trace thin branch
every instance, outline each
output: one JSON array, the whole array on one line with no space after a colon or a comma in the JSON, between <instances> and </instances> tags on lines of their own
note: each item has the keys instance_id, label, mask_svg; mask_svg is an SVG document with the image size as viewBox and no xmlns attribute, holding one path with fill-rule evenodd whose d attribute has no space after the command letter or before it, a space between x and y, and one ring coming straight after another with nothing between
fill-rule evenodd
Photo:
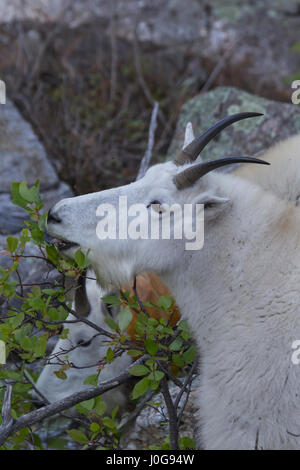
<instances>
[{"instance_id":1,"label":"thin branch","mask_svg":"<svg viewBox=\"0 0 300 470\"><path fill-rule=\"evenodd\" d=\"M155 100L151 116L147 149L141 162L138 174L136 180L138 180L143 177L149 167L152 156L152 152L154 144L155 134L156 129L157 125L157 118L159 107L159 103Z\"/></svg>"},{"instance_id":2,"label":"thin branch","mask_svg":"<svg viewBox=\"0 0 300 470\"><path fill-rule=\"evenodd\" d=\"M140 414L143 409L149 400L151 400L154 395L157 394L157 390L151 391L150 389L146 394L144 398L138 403L136 407L129 415L122 419L118 427L118 430L121 431Z\"/></svg>"},{"instance_id":3,"label":"thin branch","mask_svg":"<svg viewBox=\"0 0 300 470\"><path fill-rule=\"evenodd\" d=\"M77 314L77 312L72 309L64 302L62 302L61 305L70 313L76 318L89 326L93 328L100 333L111 338L111 339L115 339L115 337L116 335L111 333L106 330L105 330L89 320L87 318L81 317Z\"/></svg>"},{"instance_id":4,"label":"thin branch","mask_svg":"<svg viewBox=\"0 0 300 470\"><path fill-rule=\"evenodd\" d=\"M139 306L141 310L145 315L149 317L149 314L145 308L138 294L137 289L136 282L137 284L137 278L135 277L134 279L133 290L137 300Z\"/></svg>"},{"instance_id":5,"label":"thin branch","mask_svg":"<svg viewBox=\"0 0 300 470\"><path fill-rule=\"evenodd\" d=\"M29 373L25 370L24 371L24 375L27 380L31 385L36 394L41 398L41 403L46 405L50 404L50 402L46 396L37 388L34 382ZM84 424L87 424L80 419L76 417L67 415L67 414L61 412L59 415L68 419L76 421L80 424L86 425Z\"/></svg>"},{"instance_id":6,"label":"thin branch","mask_svg":"<svg viewBox=\"0 0 300 470\"><path fill-rule=\"evenodd\" d=\"M185 400L182 406L178 415L177 423L178 429L180 426L181 422L184 411L188 402L191 391L191 389L192 383L194 379L191 375L191 379L188 385L188 391L187 389Z\"/></svg>"},{"instance_id":7,"label":"thin branch","mask_svg":"<svg viewBox=\"0 0 300 470\"><path fill-rule=\"evenodd\" d=\"M169 391L168 384L166 376L164 376L160 383L161 383L161 391L163 395L168 413L169 422L170 442L171 450L178 450L178 433L177 414Z\"/></svg>"},{"instance_id":8,"label":"thin branch","mask_svg":"<svg viewBox=\"0 0 300 470\"><path fill-rule=\"evenodd\" d=\"M140 56L139 43L138 33L137 31L138 21L134 29L134 59L135 67L139 83L149 103L154 107L155 103L155 101L147 84L145 80L143 75ZM161 110L159 110L158 115L159 118L161 122L165 125L166 124L166 120Z\"/></svg>"},{"instance_id":9,"label":"thin branch","mask_svg":"<svg viewBox=\"0 0 300 470\"><path fill-rule=\"evenodd\" d=\"M192 378L194 371L196 367L197 361L195 360L189 372L184 381L181 389L176 398L174 405L177 410L181 398L183 394L186 390L186 386L190 383L192 382Z\"/></svg>"},{"instance_id":10,"label":"thin branch","mask_svg":"<svg viewBox=\"0 0 300 470\"><path fill-rule=\"evenodd\" d=\"M115 388L132 378L132 375L128 372L132 365L131 363L122 374L108 381L102 383L95 387L90 387L83 391L78 392L68 396L63 399L45 406L37 410L30 412L16 420L9 419L10 402L11 390L11 385L7 390L5 397L3 408L5 408L4 415L2 409L2 417L3 423L0 428L0 446L2 446L10 436L22 428L30 426L44 419L66 410L83 401L88 400ZM134 363L136 365L141 364L148 356L144 355Z\"/></svg>"},{"instance_id":11,"label":"thin branch","mask_svg":"<svg viewBox=\"0 0 300 470\"><path fill-rule=\"evenodd\" d=\"M110 36L111 56L111 60L110 83L110 102L114 102L116 98L117 86L117 54L116 31L116 9L115 0L111 0L111 4L110 27Z\"/></svg>"},{"instance_id":12,"label":"thin branch","mask_svg":"<svg viewBox=\"0 0 300 470\"><path fill-rule=\"evenodd\" d=\"M217 63L212 71L208 77L205 83L200 92L201 93L207 92L210 88L219 74L220 74L226 63L226 62L232 54L237 43L237 41L233 41L233 42L226 50L223 55Z\"/></svg>"}]
</instances>

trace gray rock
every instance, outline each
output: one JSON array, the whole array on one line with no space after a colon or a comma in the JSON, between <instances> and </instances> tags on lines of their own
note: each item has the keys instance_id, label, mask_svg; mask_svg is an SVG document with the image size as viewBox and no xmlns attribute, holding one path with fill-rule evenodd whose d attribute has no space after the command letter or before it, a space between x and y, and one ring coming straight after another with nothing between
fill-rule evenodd
<instances>
[{"instance_id":1,"label":"gray rock","mask_svg":"<svg viewBox=\"0 0 300 470\"><path fill-rule=\"evenodd\" d=\"M210 142L200 155L205 160L211 160L225 156L252 155L258 155L277 142L300 132L300 108L294 105L268 100L242 91L238 89L227 87L221 87L209 92L201 94L186 103L183 107L177 124L177 128L172 142L168 152L168 158L172 158L183 145L184 137L184 130L187 122L191 121L196 135L200 134L220 119L234 113L250 111L263 113L263 117L257 117L244 120L226 128L222 133Z\"/></svg>"},{"instance_id":2,"label":"gray rock","mask_svg":"<svg viewBox=\"0 0 300 470\"><path fill-rule=\"evenodd\" d=\"M37 137L34 133L29 123L25 121L13 104L8 99L6 104L1 106L0 121L0 193L10 193L11 182L26 180L29 185L33 184L39 178L41 190L51 189L58 186L59 180L54 169L46 156L45 150Z\"/></svg>"},{"instance_id":3,"label":"gray rock","mask_svg":"<svg viewBox=\"0 0 300 470\"><path fill-rule=\"evenodd\" d=\"M10 188L12 182L25 180L30 186L39 178L42 198L44 205L42 212L46 211L62 198L71 197L72 193L68 185L59 181L56 173L46 155L45 150L30 126L22 117L11 102L7 101L6 105L1 105L0 124L0 253L0 265L5 268L11 267L11 258L5 252L7 234L19 236L27 216L26 212L11 202ZM23 284L28 284L28 289L33 283L44 282L55 283L53 282L61 277L57 271L51 272L52 267L42 260L35 257L41 255L39 250L33 243L27 243L24 254L29 257L20 260L18 272ZM9 306L3 297L0 301L2 314L8 311ZM16 298L9 305L18 308L20 303ZM14 272L12 278L18 281L18 276Z\"/></svg>"}]
</instances>

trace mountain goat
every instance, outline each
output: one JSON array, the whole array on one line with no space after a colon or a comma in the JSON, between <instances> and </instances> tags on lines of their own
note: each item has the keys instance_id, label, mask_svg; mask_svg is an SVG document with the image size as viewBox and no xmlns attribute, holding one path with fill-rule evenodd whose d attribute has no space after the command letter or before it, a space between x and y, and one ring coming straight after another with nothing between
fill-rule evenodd
<instances>
[{"instance_id":1,"label":"mountain goat","mask_svg":"<svg viewBox=\"0 0 300 470\"><path fill-rule=\"evenodd\" d=\"M199 441L204 449L300 449L300 398L299 393L300 369L291 362L292 342L300 338L299 290L300 272L300 213L294 198L281 198L275 191L236 175L211 171L221 166L241 162L266 163L252 158L228 157L209 162L202 162L200 154L205 145L225 127L238 120L259 115L254 113L241 113L223 119L198 138L191 140L192 132L188 125L183 150L171 161L152 166L140 180L128 185L60 201L48 214L48 230L52 235L63 240L66 255L73 257L78 245L87 253L100 284L125 284L142 271L153 271L163 280L174 296L183 318L187 318L201 354L201 384L198 390L199 420ZM151 214L156 211L161 221L170 215L168 207L175 203L180 206L203 204L205 221L205 238L202 250L187 250L183 239L144 238L120 237L99 239L96 231L99 218L97 209L102 203L117 207L120 196L126 196L129 207L137 202L144 205ZM273 165L263 170L272 188L278 186L294 195L298 194L300 183L300 167L297 161L299 151L296 145L284 165ZM147 216L144 211L140 219Z\"/></svg>"},{"instance_id":2,"label":"mountain goat","mask_svg":"<svg viewBox=\"0 0 300 470\"><path fill-rule=\"evenodd\" d=\"M50 363L45 365L36 384L36 388L51 402L59 400L71 394L84 389L84 381L87 376L97 373L97 362L105 358L109 346L107 338L99 334L90 326L81 322L67 324L68 334L67 339L59 339L51 354ZM88 320L104 329L109 330L104 318L111 315L115 318L119 310L118 307L109 308L100 298L107 294L95 281L93 272L89 272L81 292L77 287L75 301L72 307L83 316L87 315ZM141 301L157 304L159 297L163 295L169 296L170 293L157 276L147 273L143 273L138 276L136 285L138 294ZM103 398L107 405L107 412L111 412L114 407L118 405L121 411L128 407L129 399L129 387L121 386L104 394ZM99 375L99 382L109 380L120 374L131 363L131 359L128 355L124 354L113 362L104 366ZM75 365L67 370L67 378L63 381L53 373L60 368L59 359L63 360L67 354L69 363ZM133 318L127 330L128 337L134 344L135 340L135 330L134 325L138 314L132 310ZM154 307L144 307L152 318L161 318L164 312ZM173 305L172 312L171 324L176 324L180 317L176 305ZM70 314L67 320L75 320L74 316Z\"/></svg>"}]
</instances>

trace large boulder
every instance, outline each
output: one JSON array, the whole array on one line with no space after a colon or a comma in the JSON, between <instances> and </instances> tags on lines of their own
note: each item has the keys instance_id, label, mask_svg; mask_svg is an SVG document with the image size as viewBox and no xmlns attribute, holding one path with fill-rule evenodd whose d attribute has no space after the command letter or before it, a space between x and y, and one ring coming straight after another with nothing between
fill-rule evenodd
<instances>
[{"instance_id":1,"label":"large boulder","mask_svg":"<svg viewBox=\"0 0 300 470\"><path fill-rule=\"evenodd\" d=\"M219 87L209 92L201 94L185 103L177 123L177 128L168 152L168 158L172 158L182 146L184 139L184 132L186 124L191 121L196 135L200 134L220 119L232 114L240 112L259 112L264 116L243 120L232 125L224 130L208 144L201 154L203 160L210 160L226 156L234 156L243 155L256 156L277 142L300 132L300 108L294 105L273 101L250 94L241 90L229 87ZM227 170L228 166L223 168Z\"/></svg>"},{"instance_id":2,"label":"large boulder","mask_svg":"<svg viewBox=\"0 0 300 470\"><path fill-rule=\"evenodd\" d=\"M40 180L40 186L41 192L45 206L44 210L47 210L57 201L65 197L70 197L72 193L69 187L60 181L52 165L47 157L45 150L38 138L34 133L29 123L25 121L14 105L8 99L5 105L1 105L0 122L0 235L6 235L19 232L24 225L24 221L25 211L12 204L10 197L11 183L25 180L30 185L34 184L36 180Z\"/></svg>"},{"instance_id":3,"label":"large boulder","mask_svg":"<svg viewBox=\"0 0 300 470\"><path fill-rule=\"evenodd\" d=\"M40 181L41 195L45 205L42 211L46 211L62 198L71 197L72 193L68 185L60 181L52 165L48 159L44 148L31 128L30 124L26 122L12 103L8 99L5 105L1 105L0 124L0 265L7 269L11 264L11 259L5 251L7 235L18 235L23 227L27 216L25 211L12 203L10 193L11 183L24 180L31 186L37 179ZM30 284L46 281L50 283L59 278L57 273L50 273L50 269L44 261L39 259L40 253L37 247L30 242L26 247L25 255L30 257L20 261L18 271L23 283ZM0 302L2 312L6 312L6 304L2 298ZM17 306L15 300L12 305Z\"/></svg>"}]
</instances>

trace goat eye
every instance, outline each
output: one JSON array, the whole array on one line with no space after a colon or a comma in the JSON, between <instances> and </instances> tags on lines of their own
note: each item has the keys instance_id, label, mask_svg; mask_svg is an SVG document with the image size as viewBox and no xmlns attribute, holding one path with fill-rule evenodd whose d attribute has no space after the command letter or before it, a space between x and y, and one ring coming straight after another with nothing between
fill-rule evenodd
<instances>
[{"instance_id":1,"label":"goat eye","mask_svg":"<svg viewBox=\"0 0 300 470\"><path fill-rule=\"evenodd\" d=\"M205 202L204 205L204 209L209 209L215 207L215 203L213 202L207 201L209 202Z\"/></svg>"},{"instance_id":2,"label":"goat eye","mask_svg":"<svg viewBox=\"0 0 300 470\"><path fill-rule=\"evenodd\" d=\"M151 207L151 205L161 205L161 202L157 200L154 200L150 202L147 206L147 208Z\"/></svg>"},{"instance_id":3,"label":"goat eye","mask_svg":"<svg viewBox=\"0 0 300 470\"><path fill-rule=\"evenodd\" d=\"M82 339L78 341L77 346L82 347L87 347L91 344L92 340L92 338L88 340L86 340Z\"/></svg>"}]
</instances>

